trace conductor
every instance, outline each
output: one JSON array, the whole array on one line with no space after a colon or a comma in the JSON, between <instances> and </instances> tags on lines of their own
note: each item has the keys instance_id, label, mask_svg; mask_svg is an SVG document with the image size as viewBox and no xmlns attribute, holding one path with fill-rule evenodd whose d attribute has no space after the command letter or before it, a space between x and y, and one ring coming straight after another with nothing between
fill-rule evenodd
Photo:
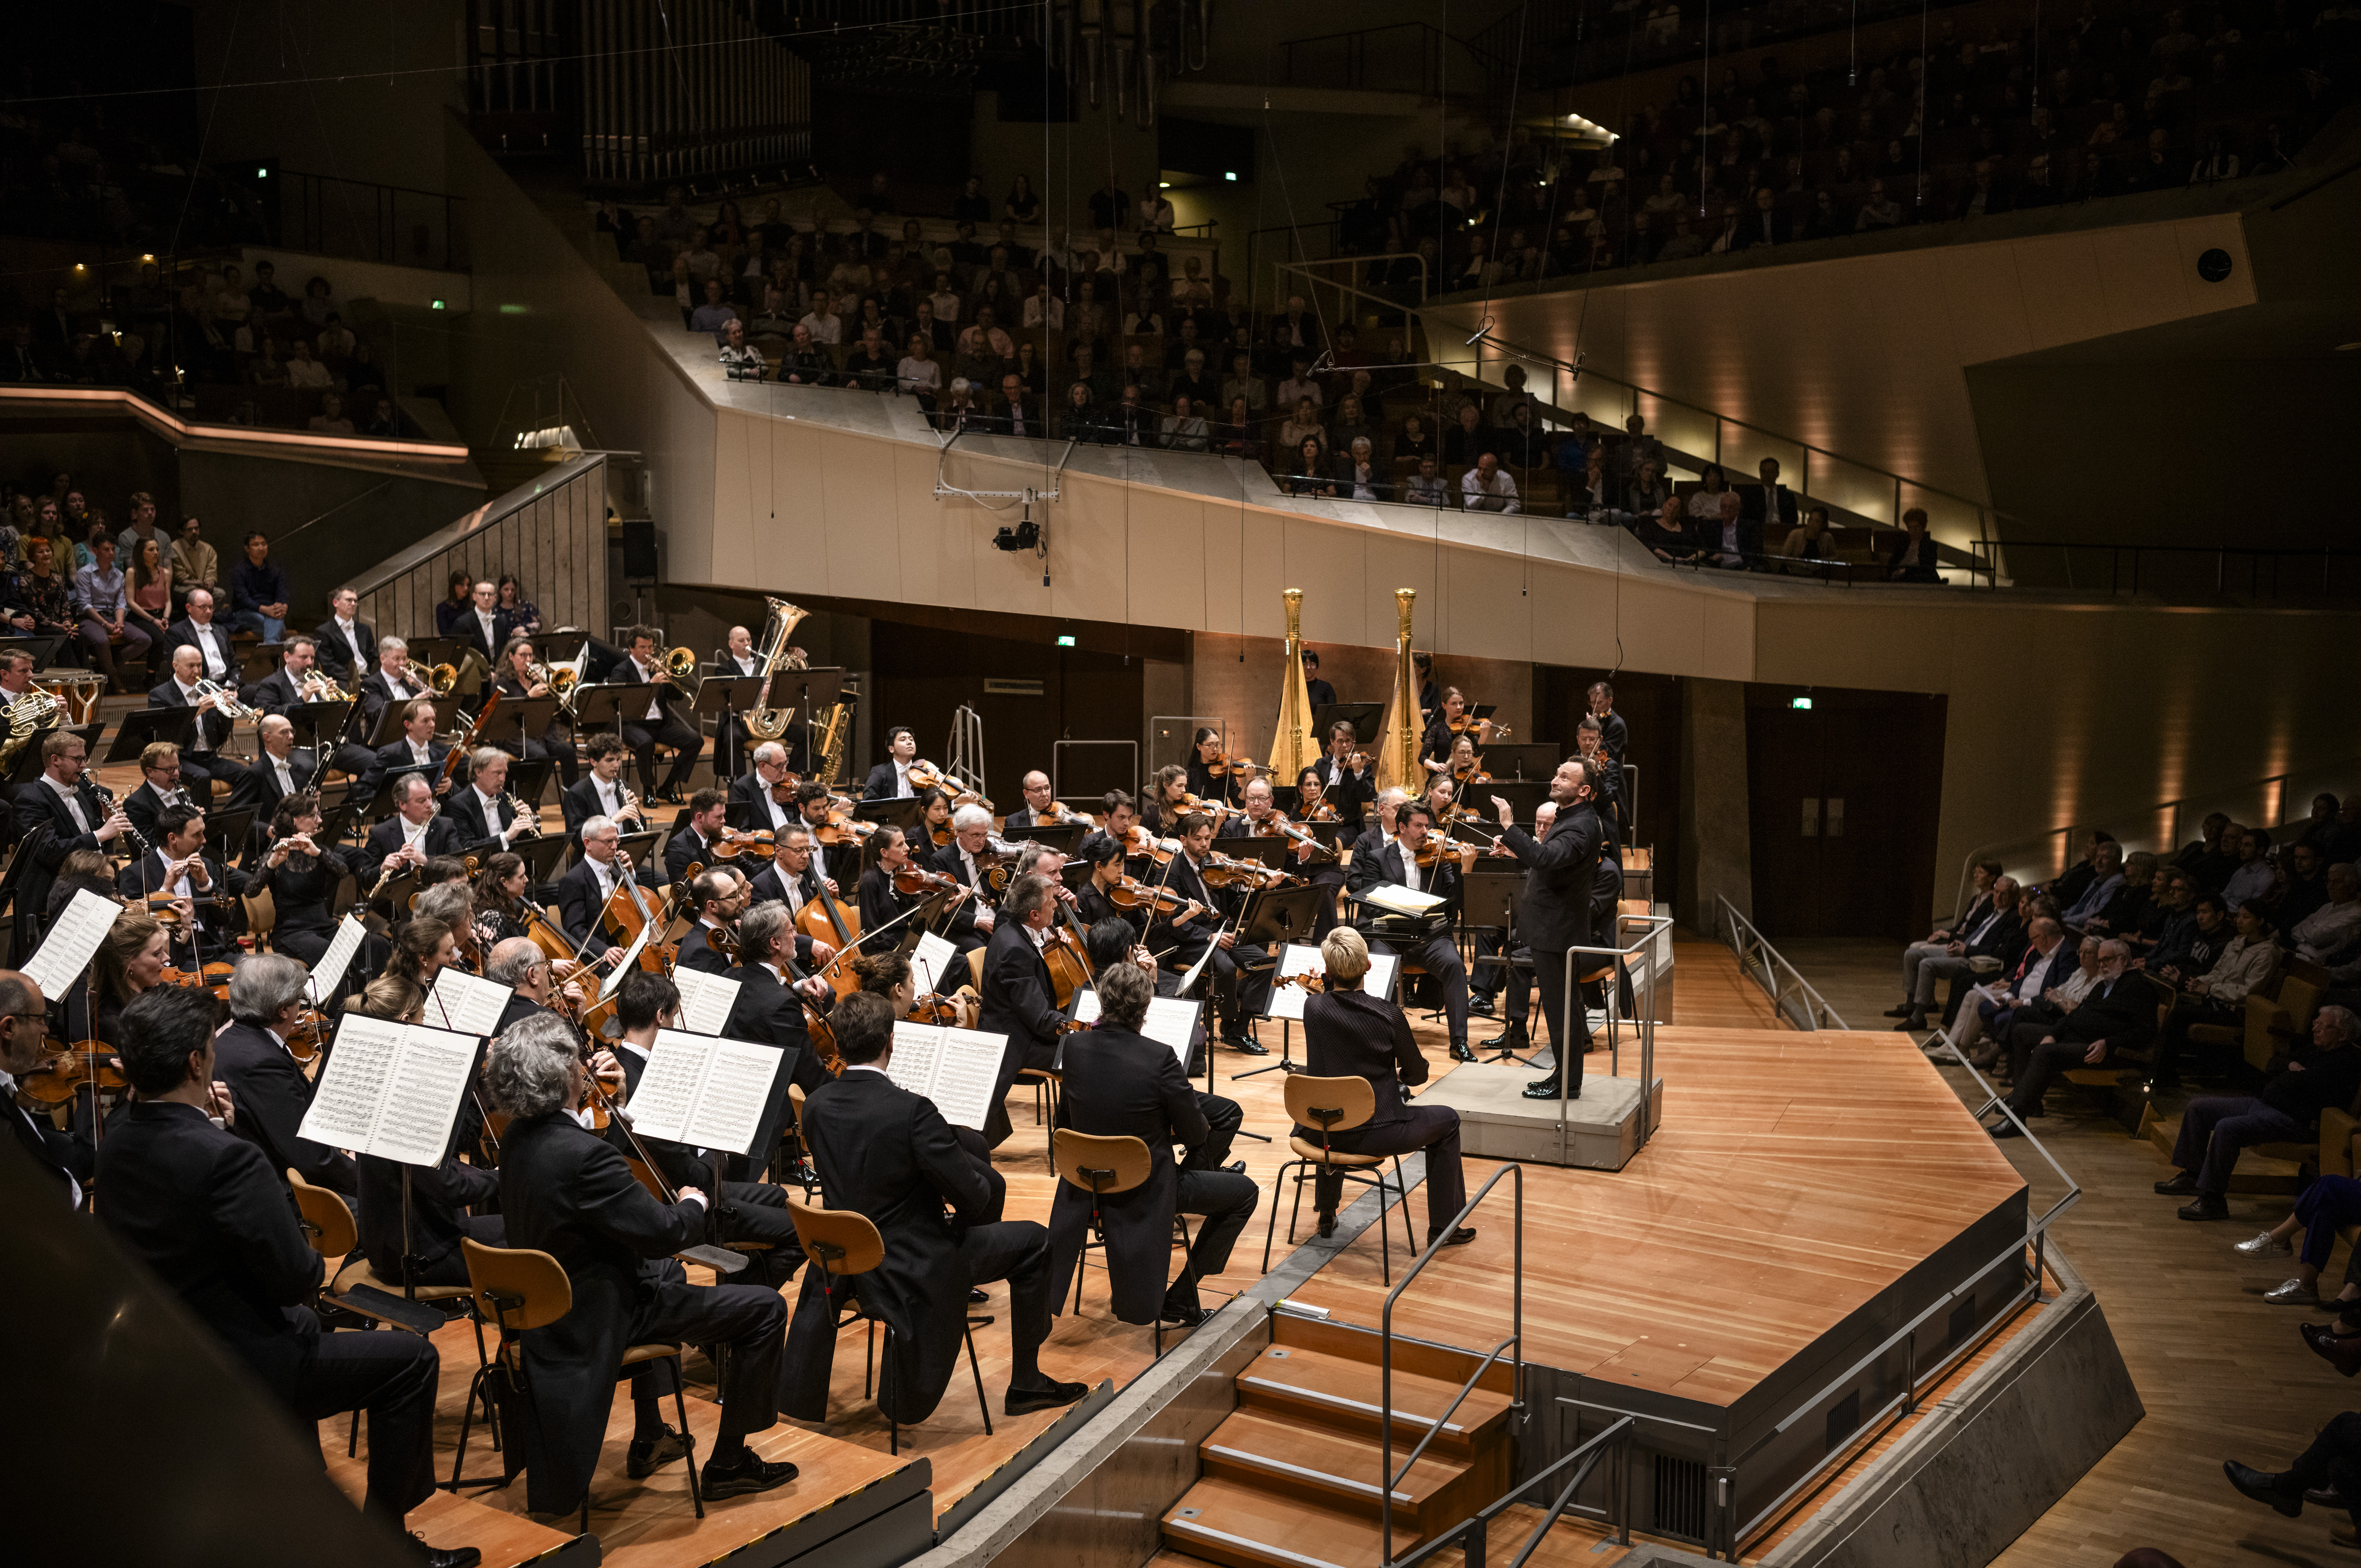
<instances>
[{"instance_id":1,"label":"conductor","mask_svg":"<svg viewBox=\"0 0 2361 1568\"><path fill-rule=\"evenodd\" d=\"M1538 841L1514 824L1511 806L1497 795L1490 797L1502 828L1500 840L1527 870L1521 910L1556 1064L1550 1076L1527 1084L1523 1097L1541 1101L1561 1098L1560 1074L1565 1075L1565 1099L1578 1099L1589 1035L1587 1010L1566 1007L1567 948L1592 944L1591 904L1603 836L1585 762L1577 758L1562 762L1550 780L1549 794L1556 817L1545 840Z\"/></svg>"},{"instance_id":2,"label":"conductor","mask_svg":"<svg viewBox=\"0 0 2361 1568\"><path fill-rule=\"evenodd\" d=\"M1369 967L1367 941L1353 927L1337 927L1323 939L1320 949L1326 975L1324 991L1306 999L1303 1014L1307 1072L1319 1077L1364 1077L1375 1094L1375 1112L1363 1125L1328 1135L1330 1146L1345 1152L1376 1156L1427 1151L1428 1244L1465 1245L1477 1235L1472 1226L1446 1231L1465 1205L1458 1113L1447 1107L1410 1106L1402 1089L1426 1081L1430 1071L1400 1006L1367 993L1362 983ZM1324 1168L1314 1182L1320 1234L1332 1235L1344 1178ZM1298 1126L1295 1136L1317 1142L1321 1132Z\"/></svg>"}]
</instances>

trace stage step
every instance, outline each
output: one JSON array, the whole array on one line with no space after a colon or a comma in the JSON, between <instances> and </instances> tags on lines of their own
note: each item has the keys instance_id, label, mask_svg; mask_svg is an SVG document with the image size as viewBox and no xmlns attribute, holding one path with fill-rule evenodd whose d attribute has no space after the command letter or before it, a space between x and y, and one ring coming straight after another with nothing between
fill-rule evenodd
<instances>
[{"instance_id":1,"label":"stage step","mask_svg":"<svg viewBox=\"0 0 2361 1568\"><path fill-rule=\"evenodd\" d=\"M1248 1409L1236 1411L1199 1446L1206 1473L1328 1506L1375 1512L1382 1453L1376 1438L1320 1428ZM1468 1469L1464 1463L1422 1456L1394 1490L1397 1520L1422 1512L1441 1494L1455 1489ZM1422 1433L1398 1431L1393 1463L1396 1470Z\"/></svg>"},{"instance_id":2,"label":"stage step","mask_svg":"<svg viewBox=\"0 0 2361 1568\"><path fill-rule=\"evenodd\" d=\"M1192 1557L1240 1568L1378 1568L1384 1558L1382 1532L1375 1517L1334 1508L1225 1478L1209 1476L1199 1481L1161 1522L1166 1544ZM1421 1539L1407 1519L1397 1517L1392 1543L1397 1557Z\"/></svg>"},{"instance_id":3,"label":"stage step","mask_svg":"<svg viewBox=\"0 0 2361 1568\"><path fill-rule=\"evenodd\" d=\"M1377 1438L1380 1430L1379 1370L1377 1365L1301 1346L1275 1345L1259 1354L1236 1378L1241 1406L1302 1422ZM1504 1431L1512 1404L1509 1395L1479 1387L1452 1413L1428 1453L1464 1460ZM1405 1450L1418 1442L1450 1406L1458 1384L1406 1371L1397 1365L1392 1379L1393 1429L1397 1443Z\"/></svg>"}]
</instances>

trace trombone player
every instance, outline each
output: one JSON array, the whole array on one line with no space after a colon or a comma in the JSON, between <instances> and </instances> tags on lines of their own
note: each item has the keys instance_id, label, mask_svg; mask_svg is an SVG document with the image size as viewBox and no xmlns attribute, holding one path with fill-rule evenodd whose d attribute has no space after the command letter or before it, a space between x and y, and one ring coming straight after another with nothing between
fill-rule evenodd
<instances>
[{"instance_id":1,"label":"trombone player","mask_svg":"<svg viewBox=\"0 0 2361 1568\"><path fill-rule=\"evenodd\" d=\"M658 656L658 629L638 625L629 630L626 656L611 670L607 684L630 685L653 684L659 687L643 714L621 718L620 735L633 752L643 795L653 803L677 806L684 804L683 786L701 756L703 735L668 707L666 686L679 692L682 680L695 672L695 655L681 648ZM675 748L672 764L660 789L654 780L654 749L659 743Z\"/></svg>"}]
</instances>

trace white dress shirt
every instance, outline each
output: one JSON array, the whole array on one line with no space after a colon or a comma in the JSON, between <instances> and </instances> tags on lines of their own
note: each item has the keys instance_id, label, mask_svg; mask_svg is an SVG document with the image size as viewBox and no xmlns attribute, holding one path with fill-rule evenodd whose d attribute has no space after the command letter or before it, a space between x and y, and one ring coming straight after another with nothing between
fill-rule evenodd
<instances>
[{"instance_id":1,"label":"white dress shirt","mask_svg":"<svg viewBox=\"0 0 2361 1568\"><path fill-rule=\"evenodd\" d=\"M88 819L80 802L76 787L72 785L63 784L45 773L42 781L60 798L80 832L88 833L94 831L93 826Z\"/></svg>"},{"instance_id":2,"label":"white dress shirt","mask_svg":"<svg viewBox=\"0 0 2361 1568\"><path fill-rule=\"evenodd\" d=\"M205 752L212 750L205 731L205 716L199 715L192 740L185 749L193 752ZM185 704L193 707L199 698L194 686L181 684L175 676L173 685L182 696Z\"/></svg>"},{"instance_id":3,"label":"white dress shirt","mask_svg":"<svg viewBox=\"0 0 2361 1568\"><path fill-rule=\"evenodd\" d=\"M476 795L480 811L489 829L499 834L501 830L500 809L500 797L485 794L479 785L471 784L470 787Z\"/></svg>"},{"instance_id":4,"label":"white dress shirt","mask_svg":"<svg viewBox=\"0 0 2361 1568\"><path fill-rule=\"evenodd\" d=\"M291 776L291 756L284 758L275 756L265 750L262 759L271 766L282 797L295 794L297 787Z\"/></svg>"},{"instance_id":5,"label":"white dress shirt","mask_svg":"<svg viewBox=\"0 0 2361 1568\"><path fill-rule=\"evenodd\" d=\"M911 764L895 760L893 764L895 771L895 798L911 798L913 794L908 776Z\"/></svg>"},{"instance_id":6,"label":"white dress shirt","mask_svg":"<svg viewBox=\"0 0 2361 1568\"><path fill-rule=\"evenodd\" d=\"M635 672L635 684L647 684L653 681L654 672L633 658L627 658L627 662ZM661 698L653 700L642 718L647 721L661 722L663 716Z\"/></svg>"},{"instance_id":7,"label":"white dress shirt","mask_svg":"<svg viewBox=\"0 0 2361 1568\"><path fill-rule=\"evenodd\" d=\"M192 624L197 645L203 658L205 673L208 678L220 682L225 680L228 668L220 644L220 631L211 622L201 625Z\"/></svg>"},{"instance_id":8,"label":"white dress shirt","mask_svg":"<svg viewBox=\"0 0 2361 1568\"><path fill-rule=\"evenodd\" d=\"M357 664L366 664L368 657L362 647L356 621L336 618L332 620L336 633L346 642Z\"/></svg>"}]
</instances>

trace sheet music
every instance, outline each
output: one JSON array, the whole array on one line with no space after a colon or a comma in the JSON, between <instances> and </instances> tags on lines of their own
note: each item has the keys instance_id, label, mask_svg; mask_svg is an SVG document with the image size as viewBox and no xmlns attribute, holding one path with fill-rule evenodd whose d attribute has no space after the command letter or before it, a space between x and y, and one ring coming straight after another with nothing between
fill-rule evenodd
<instances>
[{"instance_id":1,"label":"sheet music","mask_svg":"<svg viewBox=\"0 0 2361 1568\"><path fill-rule=\"evenodd\" d=\"M776 1047L659 1029L648 1065L629 1103L633 1129L644 1135L713 1150L744 1155L753 1143L785 1053Z\"/></svg>"},{"instance_id":2,"label":"sheet music","mask_svg":"<svg viewBox=\"0 0 2361 1568\"><path fill-rule=\"evenodd\" d=\"M943 1044L934 1069L934 1087L928 1096L948 1123L982 1131L995 1096L1007 1036L945 1026Z\"/></svg>"},{"instance_id":3,"label":"sheet music","mask_svg":"<svg viewBox=\"0 0 2361 1568\"><path fill-rule=\"evenodd\" d=\"M1436 895L1412 890L1398 883L1374 883L1357 895L1362 903L1404 915L1416 916L1442 906L1448 901Z\"/></svg>"},{"instance_id":4,"label":"sheet music","mask_svg":"<svg viewBox=\"0 0 2361 1568\"><path fill-rule=\"evenodd\" d=\"M717 1036L726 1022L742 982L729 976L712 974L678 965L672 972L672 979L680 994L683 1027L686 1033Z\"/></svg>"},{"instance_id":5,"label":"sheet music","mask_svg":"<svg viewBox=\"0 0 2361 1568\"><path fill-rule=\"evenodd\" d=\"M703 1047L708 1042L686 1036L662 1029L626 1108L632 1130L641 1135L677 1143L688 1142L685 1133L708 1070L709 1057Z\"/></svg>"},{"instance_id":6,"label":"sheet music","mask_svg":"<svg viewBox=\"0 0 2361 1568\"><path fill-rule=\"evenodd\" d=\"M1076 989L1069 1015L1076 1021L1087 1025L1095 1024L1101 1014L1100 1000L1094 987L1081 987Z\"/></svg>"},{"instance_id":7,"label":"sheet music","mask_svg":"<svg viewBox=\"0 0 2361 1568\"><path fill-rule=\"evenodd\" d=\"M892 1054L885 1069L890 1081L910 1092L931 1098L936 1065L941 1051L944 1026L925 1025L900 1019L894 1024Z\"/></svg>"},{"instance_id":8,"label":"sheet music","mask_svg":"<svg viewBox=\"0 0 2361 1568\"><path fill-rule=\"evenodd\" d=\"M335 1045L298 1135L325 1145L414 1165L432 1166L441 1161L476 1053L477 1040L471 1036L349 1014L341 1018Z\"/></svg>"},{"instance_id":9,"label":"sheet music","mask_svg":"<svg viewBox=\"0 0 2361 1568\"><path fill-rule=\"evenodd\" d=\"M1189 1063L1196 1024L1202 1006L1202 1003L1167 997L1156 997L1149 1001L1140 1033L1146 1037L1164 1043L1175 1051L1185 1076Z\"/></svg>"},{"instance_id":10,"label":"sheet music","mask_svg":"<svg viewBox=\"0 0 2361 1568\"><path fill-rule=\"evenodd\" d=\"M39 948L20 971L36 983L47 1000L59 1001L74 984L122 911L114 902L88 889L82 889L59 916Z\"/></svg>"},{"instance_id":11,"label":"sheet music","mask_svg":"<svg viewBox=\"0 0 2361 1568\"><path fill-rule=\"evenodd\" d=\"M514 988L486 981L448 964L438 970L425 1003L423 1016L437 1027L478 1036L496 1034L500 1020Z\"/></svg>"},{"instance_id":12,"label":"sheet music","mask_svg":"<svg viewBox=\"0 0 2361 1568\"><path fill-rule=\"evenodd\" d=\"M328 948L312 970L312 992L315 1002L334 996L340 989L347 970L367 935L366 928L357 918L348 914L343 917Z\"/></svg>"},{"instance_id":13,"label":"sheet music","mask_svg":"<svg viewBox=\"0 0 2361 1568\"><path fill-rule=\"evenodd\" d=\"M1372 996L1389 998L1400 964L1399 955L1371 951L1368 955L1369 969L1363 980L1363 989ZM1317 947L1289 943L1281 948L1274 977L1324 971L1324 963ZM1308 992L1301 986L1273 984L1266 1014L1268 1018L1301 1021Z\"/></svg>"},{"instance_id":14,"label":"sheet music","mask_svg":"<svg viewBox=\"0 0 2361 1568\"><path fill-rule=\"evenodd\" d=\"M918 994L946 993L942 977L950 973L958 957L953 944L944 937L930 931L922 934L909 959Z\"/></svg>"}]
</instances>

